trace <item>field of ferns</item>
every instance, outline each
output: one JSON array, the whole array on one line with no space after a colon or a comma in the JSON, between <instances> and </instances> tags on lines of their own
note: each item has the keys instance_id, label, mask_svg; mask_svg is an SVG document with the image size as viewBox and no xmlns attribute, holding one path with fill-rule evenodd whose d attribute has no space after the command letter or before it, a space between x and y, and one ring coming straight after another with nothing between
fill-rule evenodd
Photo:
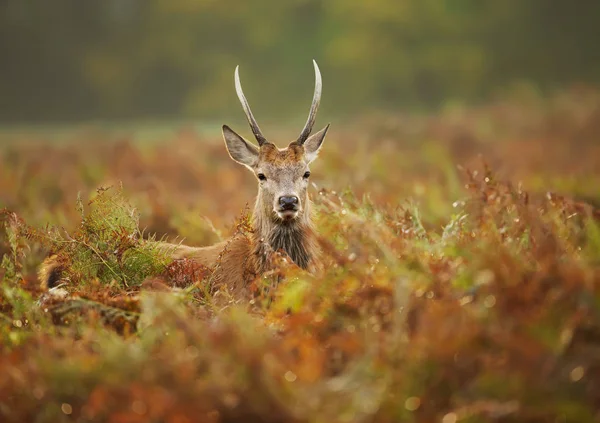
<instances>
[{"instance_id":1,"label":"field of ferns","mask_svg":"<svg viewBox=\"0 0 600 423\"><path fill-rule=\"evenodd\" d=\"M248 218L256 193L256 178L229 158L217 126L208 136L187 125L149 137L134 129L109 130L82 126L56 137L42 130L2 132L0 147L0 416L2 422L402 422L594 422L600 420L600 94L575 88L544 101L506 101L468 109L451 106L435 115L392 114L366 116L346 124L333 125L312 170L310 194L314 204L314 218L325 271L311 276L280 256L275 270L252 282L253 299L243 301L204 289L211 272L185 261L171 262L151 241L162 239L197 246L212 244L236 233L253 231ZM49 253L68 266L68 275L52 293L39 284L36 270ZM270 139L282 147L297 134L283 128Z\"/></svg>"}]
</instances>

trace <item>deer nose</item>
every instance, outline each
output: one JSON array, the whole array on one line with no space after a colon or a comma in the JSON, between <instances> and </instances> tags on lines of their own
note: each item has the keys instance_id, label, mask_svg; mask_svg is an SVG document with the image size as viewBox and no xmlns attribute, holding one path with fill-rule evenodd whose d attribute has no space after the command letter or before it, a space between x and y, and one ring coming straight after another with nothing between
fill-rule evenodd
<instances>
[{"instance_id":1,"label":"deer nose","mask_svg":"<svg viewBox=\"0 0 600 423\"><path fill-rule=\"evenodd\" d=\"M298 197L294 196L282 196L280 197L279 198L279 204L283 210L295 210L298 205L299 200Z\"/></svg>"}]
</instances>

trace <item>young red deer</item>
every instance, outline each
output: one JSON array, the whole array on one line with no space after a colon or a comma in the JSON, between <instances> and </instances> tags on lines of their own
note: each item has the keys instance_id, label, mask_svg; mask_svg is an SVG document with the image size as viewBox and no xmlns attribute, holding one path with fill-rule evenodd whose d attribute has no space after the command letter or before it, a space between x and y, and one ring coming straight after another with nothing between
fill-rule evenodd
<instances>
[{"instance_id":1,"label":"young red deer","mask_svg":"<svg viewBox=\"0 0 600 423\"><path fill-rule=\"evenodd\" d=\"M318 251L311 224L311 205L307 191L310 174L309 165L317 156L329 126L310 136L320 101L322 85L321 76L317 63L313 61L315 73L315 88L312 103L307 121L298 138L283 149L278 148L264 137L252 113L241 86L237 67L235 71L235 88L252 131L258 143L258 148L247 141L227 126L223 125L223 135L228 152L233 160L245 166L256 175L258 182L258 192L252 218L253 228L251 236L237 235L227 240L211 246L199 247L161 243L172 254L173 259L190 259L202 265L216 269L211 279L214 287L225 285L235 292L242 294L250 280L268 270L269 252L283 250L299 267L314 272L318 267L317 255ZM42 269L40 275L46 286L51 287L60 279L60 270L49 261Z\"/></svg>"}]
</instances>

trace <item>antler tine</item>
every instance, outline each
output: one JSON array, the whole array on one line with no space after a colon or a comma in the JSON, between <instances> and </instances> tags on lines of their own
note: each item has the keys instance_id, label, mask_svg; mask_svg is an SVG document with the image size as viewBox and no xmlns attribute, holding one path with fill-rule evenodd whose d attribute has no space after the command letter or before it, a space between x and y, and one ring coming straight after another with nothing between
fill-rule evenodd
<instances>
[{"instance_id":1,"label":"antler tine","mask_svg":"<svg viewBox=\"0 0 600 423\"><path fill-rule=\"evenodd\" d=\"M316 118L317 111L320 103L322 88L322 80L320 71L318 66L315 60L313 60L314 67L315 73L315 88L312 102L308 118L304 127L299 137L296 142L302 145L307 139L311 132L315 122Z\"/></svg>"},{"instance_id":2,"label":"antler tine","mask_svg":"<svg viewBox=\"0 0 600 423\"><path fill-rule=\"evenodd\" d=\"M246 116L249 124L254 135L260 147L267 142L266 138L262 134L257 122L252 113L249 105L243 92L239 76L239 66L236 66L235 73L235 84L236 92Z\"/></svg>"}]
</instances>

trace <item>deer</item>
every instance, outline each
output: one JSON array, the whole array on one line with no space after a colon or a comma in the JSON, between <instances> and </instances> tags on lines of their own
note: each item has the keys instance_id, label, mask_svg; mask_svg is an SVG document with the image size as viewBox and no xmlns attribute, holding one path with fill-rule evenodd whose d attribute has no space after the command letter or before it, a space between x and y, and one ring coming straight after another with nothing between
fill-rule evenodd
<instances>
[{"instance_id":1,"label":"deer","mask_svg":"<svg viewBox=\"0 0 600 423\"><path fill-rule=\"evenodd\" d=\"M241 295L247 293L249 282L269 271L272 252L282 252L297 266L311 273L317 272L321 267L319 259L319 248L311 217L311 203L308 193L310 173L309 165L317 158L330 125L312 134L321 98L322 86L321 74L317 63L313 60L315 76L315 87L308 118L297 139L284 148L279 148L264 136L253 114L243 91L239 75L239 65L234 71L234 81L235 89L245 115L258 146L249 142L226 125L222 125L222 135L230 158L250 170L258 180L258 190L251 218L251 229L250 236L239 234L211 246L196 247L179 244L160 242L160 248L169 254L172 260L189 260L213 270L211 281L212 287L226 286L231 292ZM42 284L50 289L60 281L60 265L48 259L43 264L39 273Z\"/></svg>"}]
</instances>

